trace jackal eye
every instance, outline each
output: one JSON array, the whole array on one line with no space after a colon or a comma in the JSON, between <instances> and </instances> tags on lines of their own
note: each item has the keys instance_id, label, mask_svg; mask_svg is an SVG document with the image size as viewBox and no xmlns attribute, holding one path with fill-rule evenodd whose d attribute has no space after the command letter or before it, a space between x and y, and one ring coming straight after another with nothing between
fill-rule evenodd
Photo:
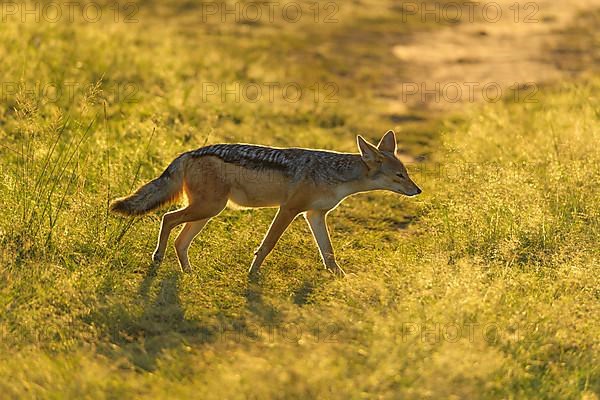
<instances>
[{"instance_id":1,"label":"jackal eye","mask_svg":"<svg viewBox=\"0 0 600 400\"><path fill-rule=\"evenodd\" d=\"M401 172L399 172L395 174L400 178L403 179L407 178L406 177L406 175Z\"/></svg>"}]
</instances>

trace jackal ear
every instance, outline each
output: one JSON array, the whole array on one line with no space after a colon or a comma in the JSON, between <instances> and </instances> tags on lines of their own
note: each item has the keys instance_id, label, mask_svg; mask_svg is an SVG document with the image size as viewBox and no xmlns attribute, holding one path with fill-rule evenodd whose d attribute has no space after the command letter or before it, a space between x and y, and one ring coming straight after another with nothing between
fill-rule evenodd
<instances>
[{"instance_id":1,"label":"jackal ear","mask_svg":"<svg viewBox=\"0 0 600 400\"><path fill-rule=\"evenodd\" d=\"M395 134L393 130L389 130L381 139L378 144L377 147L380 151L391 152L389 153L395 154L397 146L396 142L396 138Z\"/></svg>"},{"instance_id":2,"label":"jackal ear","mask_svg":"<svg viewBox=\"0 0 600 400\"><path fill-rule=\"evenodd\" d=\"M365 140L362 136L358 135L357 140L358 147L362 158L367 164L371 164L376 163L380 161L381 156L378 149L373 145Z\"/></svg>"}]
</instances>

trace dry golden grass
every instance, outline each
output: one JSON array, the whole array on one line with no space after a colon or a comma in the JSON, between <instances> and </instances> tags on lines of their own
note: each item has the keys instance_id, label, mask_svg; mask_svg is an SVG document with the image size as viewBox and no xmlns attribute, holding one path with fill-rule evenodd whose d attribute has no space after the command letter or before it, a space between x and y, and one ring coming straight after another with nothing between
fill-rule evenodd
<instances>
[{"instance_id":1,"label":"dry golden grass","mask_svg":"<svg viewBox=\"0 0 600 400\"><path fill-rule=\"evenodd\" d=\"M140 4L139 24L0 23L0 57L4 82L19 84L0 103L1 208L0 229L0 392L7 398L546 398L595 399L600 391L600 338L599 191L599 83L597 78L544 91L536 104L494 103L446 121L419 121L419 114L401 115L388 111L389 80L403 65L389 58L397 38L415 30L434 28L417 22L397 25L398 9L387 3L389 13L355 2L341 10L339 24L258 25L198 23L198 6L169 3ZM274 210L227 211L208 225L190 250L194 273L181 276L172 250L159 270L150 266L160 213L130 221L107 213L108 200L155 176L177 153L209 142L236 141L354 151L354 138L359 132L373 138L390 128L397 129L403 150L414 156L427 155L427 162L408 166L426 192L415 200L379 192L350 198L332 214L333 241L343 267L354 275L339 281L324 271L305 223L296 220L267 261L258 285L249 284L245 271ZM296 102L222 102L219 97L202 98L202 83L261 82L336 83L340 89L337 104L308 97ZM36 81L66 89L70 82L78 83L74 96L26 93Z\"/></svg>"}]
</instances>

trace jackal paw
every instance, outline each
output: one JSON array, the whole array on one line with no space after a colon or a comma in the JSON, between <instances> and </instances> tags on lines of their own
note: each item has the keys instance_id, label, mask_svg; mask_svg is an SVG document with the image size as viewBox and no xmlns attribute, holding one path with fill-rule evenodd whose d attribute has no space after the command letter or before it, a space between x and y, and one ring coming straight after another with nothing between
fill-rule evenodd
<instances>
[{"instance_id":1,"label":"jackal paw","mask_svg":"<svg viewBox=\"0 0 600 400\"><path fill-rule=\"evenodd\" d=\"M345 277L346 275L345 271L338 265L336 264L331 265L327 266L327 269L337 277Z\"/></svg>"},{"instance_id":2,"label":"jackal paw","mask_svg":"<svg viewBox=\"0 0 600 400\"><path fill-rule=\"evenodd\" d=\"M189 263L187 264L180 264L180 268L183 273L190 273L192 272L192 268L190 264Z\"/></svg>"},{"instance_id":3,"label":"jackal paw","mask_svg":"<svg viewBox=\"0 0 600 400\"><path fill-rule=\"evenodd\" d=\"M156 267L160 266L163 260L163 255L155 252L154 254L153 252L152 259L153 265Z\"/></svg>"}]
</instances>

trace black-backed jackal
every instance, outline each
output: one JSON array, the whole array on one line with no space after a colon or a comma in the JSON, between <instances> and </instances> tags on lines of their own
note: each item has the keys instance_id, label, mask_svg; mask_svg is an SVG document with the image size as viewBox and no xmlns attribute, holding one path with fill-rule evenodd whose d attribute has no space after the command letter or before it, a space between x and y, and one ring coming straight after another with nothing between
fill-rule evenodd
<instances>
[{"instance_id":1,"label":"black-backed jackal","mask_svg":"<svg viewBox=\"0 0 600 400\"><path fill-rule=\"evenodd\" d=\"M324 265L335 274L343 276L344 272L336 262L326 222L327 213L348 196L356 193L375 190L386 190L410 196L418 195L422 191L410 178L404 165L396 156L396 139L393 131L388 131L376 147L358 135L357 141L360 154L342 153L320 150L293 148L275 148L244 144L220 144L208 146L179 155L159 177L141 187L131 196L115 200L111 205L111 211L127 215L141 215L186 195L188 206L163 215L157 246L152 259L157 265L163 259L171 230L181 224L185 224L175 241L175 248L183 272L191 270L187 252L192 241L210 219L220 213L229 201L244 207L280 207L252 262L249 273L256 274L263 262L285 230L298 214L303 213L309 225L319 249Z\"/></svg>"}]
</instances>

